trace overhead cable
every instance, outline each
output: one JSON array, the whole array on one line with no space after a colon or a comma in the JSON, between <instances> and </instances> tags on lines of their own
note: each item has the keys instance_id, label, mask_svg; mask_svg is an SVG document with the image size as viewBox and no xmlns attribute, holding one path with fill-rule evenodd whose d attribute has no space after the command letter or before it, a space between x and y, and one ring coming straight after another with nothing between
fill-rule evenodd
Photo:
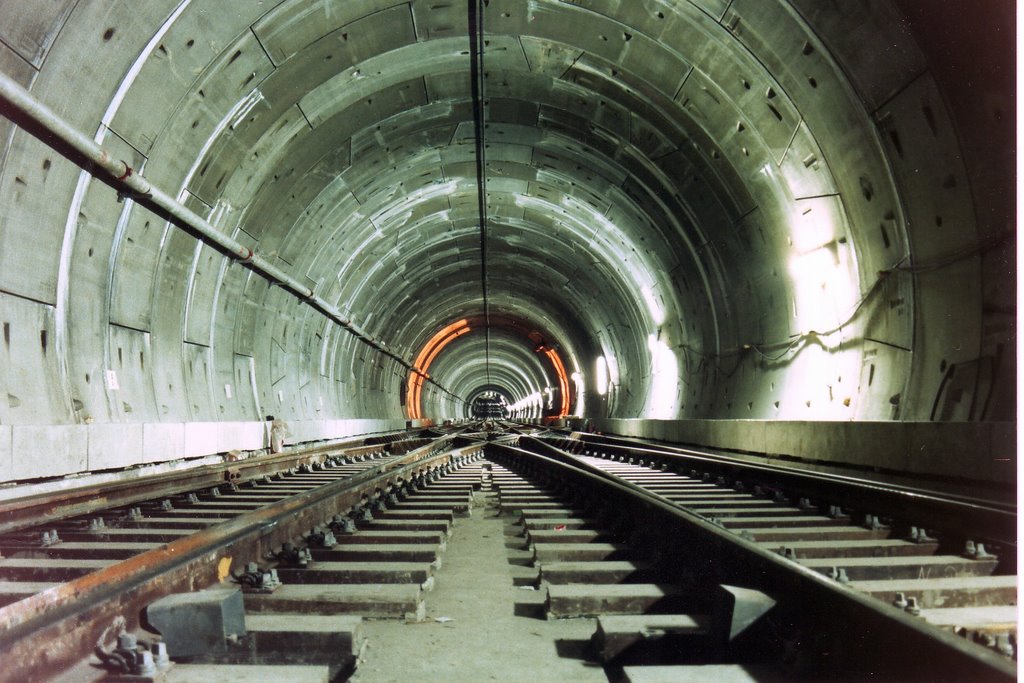
<instances>
[{"instance_id":1,"label":"overhead cable","mask_svg":"<svg viewBox=\"0 0 1024 683\"><path fill-rule=\"evenodd\" d=\"M485 0L468 0L468 32L470 44L470 70L472 106L474 121L475 163L476 167L480 252L480 273L482 297L485 341L485 364L487 384L491 384L490 363L490 318L488 288L487 257L487 231L488 227L486 175L485 114L485 90L484 49L486 42L484 38L483 15Z\"/></svg>"}]
</instances>

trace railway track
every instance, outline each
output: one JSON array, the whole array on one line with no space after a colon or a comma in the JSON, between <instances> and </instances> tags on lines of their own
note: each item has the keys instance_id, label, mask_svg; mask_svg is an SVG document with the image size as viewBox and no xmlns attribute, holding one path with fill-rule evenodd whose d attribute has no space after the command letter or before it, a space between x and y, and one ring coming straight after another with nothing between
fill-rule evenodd
<instances>
[{"instance_id":1,"label":"railway track","mask_svg":"<svg viewBox=\"0 0 1024 683\"><path fill-rule=\"evenodd\" d=\"M334 465L307 467L251 479L240 485L233 482L124 507L109 508L86 517L74 518L6 534L0 537L0 606L5 606L145 552L190 536L198 530L209 528L284 499L359 473L394 459L380 449L344 462L345 458Z\"/></svg>"},{"instance_id":2,"label":"railway track","mask_svg":"<svg viewBox=\"0 0 1024 683\"><path fill-rule=\"evenodd\" d=\"M1012 563L1015 511L974 501L923 496L884 487L866 490L851 481L783 472L656 447L519 428L477 432L466 429L392 437L373 444L326 447L145 486L134 494L112 491L116 505L102 507L95 491L59 508L31 500L25 508L43 511L41 524L13 523L0 538L0 680L229 680L235 676L300 680L453 680L501 666L499 679L648 681L903 680L1014 680L1016 571ZM507 570L481 562L479 553L497 554L491 545L460 556L472 543L494 543L494 524L506 525ZM457 629L430 607L466 604ZM517 637L534 655L502 660L497 651L519 647ZM414 667L402 643L425 658ZM499 621L505 632L481 640Z\"/></svg>"},{"instance_id":3,"label":"railway track","mask_svg":"<svg viewBox=\"0 0 1024 683\"><path fill-rule=\"evenodd\" d=\"M246 666L316 664L311 668L274 670L285 680L334 680L353 664L358 623L335 618L346 613L403 616L419 614L454 514L469 504L466 498L423 497L427 485L478 455L481 446L456 447L453 437L433 435L423 438L395 438L353 447L323 447L182 476L185 484L171 477L139 487L146 495L156 490L174 493L140 501L116 487L111 497L130 502L105 508L102 490L71 493L62 508L87 509L87 514L56 519L60 513L45 514L46 524L12 529L0 538L0 573L4 606L0 608L0 680L105 680L127 675L129 680L213 680L253 674ZM273 616L282 604L293 610L315 603L325 619ZM198 656L196 641L211 642L211 631L222 630L213 652ZM295 640L321 643L320 652L302 647L301 663L295 663ZM53 501L28 500L24 508L50 511ZM168 666L166 660L183 653L189 664ZM199 479L205 483L201 490L182 490ZM161 639L150 632L158 622L164 625ZM238 612L241 608L261 615L248 620Z\"/></svg>"},{"instance_id":4,"label":"railway track","mask_svg":"<svg viewBox=\"0 0 1024 683\"><path fill-rule=\"evenodd\" d=\"M642 493L659 505L676 507L680 535L687 534L686 527L704 527L734 542L730 554L749 566L743 585L758 586L784 603L812 612L820 608L811 598L822 581L830 590L819 593L836 621L844 621L844 600L869 597L878 620L861 639L910 625L929 639L910 664L890 670L898 680L1011 680L1015 677L1017 606L1015 510L1009 506L855 481L845 477L801 473L697 453L590 437L582 439L549 434L545 439L520 439L520 447L570 465L577 464L614 484ZM790 643L837 629L808 620L808 625L790 627ZM808 592L791 597L774 570L780 562L791 570L790 581ZM835 676L844 666L809 661L802 666L815 675ZM672 573L678 577L703 563L676 556ZM735 575L735 568L720 565L717 557L708 559L709 574ZM825 652L864 650L841 642L818 649ZM854 662L845 667L853 679L870 674ZM896 633L888 647L879 641L878 648L894 658ZM966 659L956 664L953 652L961 652ZM708 537L694 540L703 551ZM757 571L773 578L758 581Z\"/></svg>"}]
</instances>

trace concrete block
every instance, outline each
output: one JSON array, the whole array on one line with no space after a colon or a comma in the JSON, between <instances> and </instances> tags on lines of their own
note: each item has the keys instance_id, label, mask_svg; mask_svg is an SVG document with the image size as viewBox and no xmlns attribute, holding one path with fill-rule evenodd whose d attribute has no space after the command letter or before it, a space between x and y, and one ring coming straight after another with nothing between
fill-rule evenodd
<instances>
[{"instance_id":1,"label":"concrete block","mask_svg":"<svg viewBox=\"0 0 1024 683\"><path fill-rule=\"evenodd\" d=\"M908 468L914 472L924 472L971 479L984 478L989 474L988 464L992 455L991 444L991 431L986 423L966 422L920 422L909 423Z\"/></svg>"},{"instance_id":2,"label":"concrete block","mask_svg":"<svg viewBox=\"0 0 1024 683\"><path fill-rule=\"evenodd\" d=\"M415 621L423 620L425 613L425 604L420 586L410 584L308 584L284 584L270 594L248 593L243 596L247 613L305 613L315 608L319 614L358 614L364 617L387 618L405 618Z\"/></svg>"},{"instance_id":3,"label":"concrete block","mask_svg":"<svg viewBox=\"0 0 1024 683\"><path fill-rule=\"evenodd\" d=\"M703 664L691 665L659 665L627 666L623 668L626 683L702 683L706 681L714 681L718 683L779 683L785 679L772 668L764 665L736 664Z\"/></svg>"},{"instance_id":4,"label":"concrete block","mask_svg":"<svg viewBox=\"0 0 1024 683\"><path fill-rule=\"evenodd\" d=\"M687 420L674 420L672 421L667 421L664 438L666 442L680 444L685 443L686 427Z\"/></svg>"},{"instance_id":5,"label":"concrete block","mask_svg":"<svg viewBox=\"0 0 1024 683\"><path fill-rule=\"evenodd\" d=\"M869 422L850 422L828 423L838 427L838 435L831 440L829 453L817 459L833 462L843 462L872 468L901 470L906 468L911 455L909 423L871 421Z\"/></svg>"},{"instance_id":6,"label":"concrete block","mask_svg":"<svg viewBox=\"0 0 1024 683\"><path fill-rule=\"evenodd\" d=\"M316 420L315 423L317 426L318 432L318 436L317 438L322 440L334 438L333 435L335 432L335 427L332 421Z\"/></svg>"},{"instance_id":7,"label":"concrete block","mask_svg":"<svg viewBox=\"0 0 1024 683\"><path fill-rule=\"evenodd\" d=\"M264 664L317 664L329 666L332 671L331 680L345 680L337 674L353 666L363 647L365 640L362 631L362 620L360 616L341 615L280 614L251 614L246 617L247 642L243 641L243 654L235 656ZM219 662L224 655L218 655Z\"/></svg>"},{"instance_id":8,"label":"concrete block","mask_svg":"<svg viewBox=\"0 0 1024 683\"><path fill-rule=\"evenodd\" d=\"M329 423L328 428L329 438L334 439L340 438L344 436L344 420L333 420Z\"/></svg>"},{"instance_id":9,"label":"concrete block","mask_svg":"<svg viewBox=\"0 0 1024 683\"><path fill-rule=\"evenodd\" d=\"M366 434L384 430L390 427L389 422L383 420L379 421L373 420L356 419L352 420L348 420L345 428L346 436L352 436ZM428 426L429 420L417 420L418 427L424 427ZM404 428L404 420L402 425Z\"/></svg>"},{"instance_id":10,"label":"concrete block","mask_svg":"<svg viewBox=\"0 0 1024 683\"><path fill-rule=\"evenodd\" d=\"M622 420L625 423L624 432L630 436L640 438L645 438L645 433L644 424L648 421L640 419L631 419Z\"/></svg>"},{"instance_id":11,"label":"concrete block","mask_svg":"<svg viewBox=\"0 0 1024 683\"><path fill-rule=\"evenodd\" d=\"M716 603L715 617L719 622L716 626L726 637L728 641L734 640L775 606L775 600L759 591L741 587L721 585L715 593Z\"/></svg>"},{"instance_id":12,"label":"concrete block","mask_svg":"<svg viewBox=\"0 0 1024 683\"><path fill-rule=\"evenodd\" d=\"M292 433L284 439L286 443L300 443L304 441L315 441L324 438L322 424L311 420L298 420L288 423L288 431Z\"/></svg>"},{"instance_id":13,"label":"concrete block","mask_svg":"<svg viewBox=\"0 0 1024 683\"><path fill-rule=\"evenodd\" d=\"M181 458L184 450L185 428L184 423L145 423L143 427L143 462L149 463L166 461Z\"/></svg>"},{"instance_id":14,"label":"concrete block","mask_svg":"<svg viewBox=\"0 0 1024 683\"><path fill-rule=\"evenodd\" d=\"M304 421L285 420L288 430L288 436L285 437L285 443L290 445L308 440Z\"/></svg>"},{"instance_id":15,"label":"concrete block","mask_svg":"<svg viewBox=\"0 0 1024 683\"><path fill-rule=\"evenodd\" d=\"M761 420L712 420L704 421L705 437L710 447L722 449L761 453L769 450L767 442L768 438L767 426L771 423Z\"/></svg>"},{"instance_id":16,"label":"concrete block","mask_svg":"<svg viewBox=\"0 0 1024 683\"><path fill-rule=\"evenodd\" d=\"M851 464L866 467L898 469L904 467L907 450L908 427L906 423L885 422L815 421L760 421L765 433L763 452L775 455L787 455L814 462Z\"/></svg>"},{"instance_id":17,"label":"concrete block","mask_svg":"<svg viewBox=\"0 0 1024 683\"><path fill-rule=\"evenodd\" d=\"M14 425L12 432L12 479L16 480L43 477L58 476L70 473L84 471L87 466L88 437L85 425Z\"/></svg>"},{"instance_id":18,"label":"concrete block","mask_svg":"<svg viewBox=\"0 0 1024 683\"><path fill-rule=\"evenodd\" d=\"M742 441L732 441L723 438L723 432L720 424L715 420L701 420L700 429L702 433L701 445L725 449L733 449L742 445Z\"/></svg>"},{"instance_id":19,"label":"concrete block","mask_svg":"<svg viewBox=\"0 0 1024 683\"><path fill-rule=\"evenodd\" d=\"M299 615L277 614L253 614L246 618L247 633L272 634L285 638L299 634L305 634L306 642L298 642L290 644L295 656L300 657L320 640L329 640L344 639L345 647L337 646L329 649L331 653L347 657L358 656L362 639L362 618L358 616L342 615L326 615L304 614Z\"/></svg>"},{"instance_id":20,"label":"concrete block","mask_svg":"<svg viewBox=\"0 0 1024 683\"><path fill-rule=\"evenodd\" d=\"M345 419L332 421L329 432L318 438L333 438L337 439L395 430L404 429L406 425L406 420L391 420L383 419L379 420L367 419ZM429 420L412 420L411 422L414 428L428 427L433 423Z\"/></svg>"},{"instance_id":21,"label":"concrete block","mask_svg":"<svg viewBox=\"0 0 1024 683\"><path fill-rule=\"evenodd\" d=\"M263 447L263 422L256 422L233 421L217 423L217 452L227 452L233 450L255 450Z\"/></svg>"},{"instance_id":22,"label":"concrete block","mask_svg":"<svg viewBox=\"0 0 1024 683\"><path fill-rule=\"evenodd\" d=\"M239 588L232 587L169 595L158 600L146 607L146 619L161 635L171 657L183 657L227 650L227 638L232 635L241 636L246 634L245 617L242 594Z\"/></svg>"},{"instance_id":23,"label":"concrete block","mask_svg":"<svg viewBox=\"0 0 1024 683\"><path fill-rule=\"evenodd\" d=\"M305 421L301 422L302 436L301 440L293 436L288 438L287 442L310 441L319 441L333 438L334 429L332 425L324 421L315 420Z\"/></svg>"},{"instance_id":24,"label":"concrete block","mask_svg":"<svg viewBox=\"0 0 1024 683\"><path fill-rule=\"evenodd\" d=\"M612 418L608 418L596 421L599 425L597 429L601 432L626 436L633 435L629 428L628 420Z\"/></svg>"},{"instance_id":25,"label":"concrete block","mask_svg":"<svg viewBox=\"0 0 1024 683\"><path fill-rule=\"evenodd\" d=\"M605 560L587 561L548 561L541 564L539 571L539 580L549 585L582 584L606 584L633 583L652 579L647 565L623 560ZM533 534L544 533L557 534L566 533L552 531L548 532L534 530Z\"/></svg>"},{"instance_id":26,"label":"concrete block","mask_svg":"<svg viewBox=\"0 0 1024 683\"><path fill-rule=\"evenodd\" d=\"M218 425L214 422L192 422L184 424L184 446L181 453L181 457L193 457L212 454L219 452L218 445Z\"/></svg>"},{"instance_id":27,"label":"concrete block","mask_svg":"<svg viewBox=\"0 0 1024 683\"><path fill-rule=\"evenodd\" d=\"M1017 424L1014 422L995 422L991 423L985 423L991 429L992 449L993 455L998 458L1015 457L1017 450Z\"/></svg>"},{"instance_id":28,"label":"concrete block","mask_svg":"<svg viewBox=\"0 0 1024 683\"><path fill-rule=\"evenodd\" d=\"M266 678L268 667L263 665L237 664L177 664L166 673L165 683L193 683L197 681L216 681L220 683L248 683ZM274 680L292 683L327 683L332 680L330 667L325 665L274 665L272 669Z\"/></svg>"},{"instance_id":29,"label":"concrete block","mask_svg":"<svg viewBox=\"0 0 1024 683\"><path fill-rule=\"evenodd\" d=\"M553 584L548 586L546 607L548 616L554 618L580 617L604 614L638 614L653 610L665 613L686 609L688 602L692 604L694 598L678 586L666 586L651 584Z\"/></svg>"},{"instance_id":30,"label":"concrete block","mask_svg":"<svg viewBox=\"0 0 1024 683\"><path fill-rule=\"evenodd\" d=\"M311 432L310 440L323 440L332 438L333 431L333 425L325 421L319 420L309 421Z\"/></svg>"},{"instance_id":31,"label":"concrete block","mask_svg":"<svg viewBox=\"0 0 1024 683\"><path fill-rule=\"evenodd\" d=\"M325 435L323 438L333 439L337 437L339 420L326 420L322 422L322 428Z\"/></svg>"},{"instance_id":32,"label":"concrete block","mask_svg":"<svg viewBox=\"0 0 1024 683\"><path fill-rule=\"evenodd\" d=\"M617 431L616 433L626 436L637 437L641 435L637 428L638 419L614 419Z\"/></svg>"},{"instance_id":33,"label":"concrete block","mask_svg":"<svg viewBox=\"0 0 1024 683\"><path fill-rule=\"evenodd\" d=\"M1016 481L1017 467L1017 424L1012 422L1000 422L996 423L987 423L991 430L991 456L988 463L991 480L1007 483L1012 483Z\"/></svg>"},{"instance_id":34,"label":"concrete block","mask_svg":"<svg viewBox=\"0 0 1024 683\"><path fill-rule=\"evenodd\" d=\"M422 585L432 578L434 569L430 562L396 562L330 561L316 561L311 568L278 567L278 576L283 584L391 584L414 583Z\"/></svg>"},{"instance_id":35,"label":"concrete block","mask_svg":"<svg viewBox=\"0 0 1024 683\"><path fill-rule=\"evenodd\" d=\"M677 651L694 643L695 638L708 636L710 629L710 618L706 615L673 614L665 615L602 615L598 617L596 630L591 641L601 660L607 663L620 656L628 650L641 649L649 649L653 654L659 646L675 647Z\"/></svg>"},{"instance_id":36,"label":"concrete block","mask_svg":"<svg viewBox=\"0 0 1024 683\"><path fill-rule=\"evenodd\" d=\"M679 436L678 441L685 445L709 445L708 428L708 421L700 420L680 420L677 429Z\"/></svg>"},{"instance_id":37,"label":"concrete block","mask_svg":"<svg viewBox=\"0 0 1024 683\"><path fill-rule=\"evenodd\" d=\"M143 463L143 424L104 423L87 425L88 441L88 470L93 471L122 468Z\"/></svg>"},{"instance_id":38,"label":"concrete block","mask_svg":"<svg viewBox=\"0 0 1024 683\"><path fill-rule=\"evenodd\" d=\"M236 445L241 439L242 427L241 429L241 422L221 422L217 423L217 434L216 438L217 452L226 452L235 449L241 450L240 446Z\"/></svg>"},{"instance_id":39,"label":"concrete block","mask_svg":"<svg viewBox=\"0 0 1024 683\"><path fill-rule=\"evenodd\" d=\"M13 474L12 425L0 425L0 482L9 481L13 479Z\"/></svg>"},{"instance_id":40,"label":"concrete block","mask_svg":"<svg viewBox=\"0 0 1024 683\"><path fill-rule=\"evenodd\" d=\"M263 448L269 444L267 432L267 423L260 421L244 422L243 431L243 441L245 445L243 447L250 450L254 450Z\"/></svg>"},{"instance_id":41,"label":"concrete block","mask_svg":"<svg viewBox=\"0 0 1024 683\"><path fill-rule=\"evenodd\" d=\"M764 452L770 455L785 455L801 457L810 452L822 453L824 444L821 438L821 425L819 425L819 435L817 440L812 439L810 444L805 442L804 429L807 423L795 421L778 421L769 423L765 430L765 447Z\"/></svg>"},{"instance_id":42,"label":"concrete block","mask_svg":"<svg viewBox=\"0 0 1024 683\"><path fill-rule=\"evenodd\" d=\"M364 433L372 430L369 420L355 419L339 420L338 430L336 438L342 438ZM420 427L422 421L418 420L413 420L414 427Z\"/></svg>"}]
</instances>

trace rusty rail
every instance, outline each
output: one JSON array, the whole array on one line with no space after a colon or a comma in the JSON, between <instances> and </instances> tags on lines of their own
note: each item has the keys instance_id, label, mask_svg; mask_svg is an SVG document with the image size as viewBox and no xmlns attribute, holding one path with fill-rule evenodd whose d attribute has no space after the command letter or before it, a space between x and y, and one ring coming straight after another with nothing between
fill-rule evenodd
<instances>
[{"instance_id":1,"label":"rusty rail","mask_svg":"<svg viewBox=\"0 0 1024 683\"><path fill-rule=\"evenodd\" d=\"M239 482L306 464L321 463L332 455L356 456L368 454L399 445L402 441L366 445L359 439L315 445L274 455L196 467L182 471L117 482L89 485L78 488L13 499L0 503L0 534L75 516L86 515L96 511L152 499L170 496L231 481Z\"/></svg>"},{"instance_id":2,"label":"rusty rail","mask_svg":"<svg viewBox=\"0 0 1024 683\"><path fill-rule=\"evenodd\" d=\"M652 444L601 435L580 434L578 439L542 437L541 441L572 450L576 447L600 449L604 452L634 458L641 458L677 469L692 468L725 476L731 480L742 480L785 490L795 495L826 499L836 504L887 516L903 517L913 510L913 521L922 526L940 528L948 532L1017 548L1017 515L1016 504L957 495L920 488L912 488L864 478L806 470L787 466L748 461L695 449Z\"/></svg>"},{"instance_id":3,"label":"rusty rail","mask_svg":"<svg viewBox=\"0 0 1024 683\"><path fill-rule=\"evenodd\" d=\"M337 512L358 503L365 494L480 451L477 445L436 454L430 443L372 469L273 504L76 579L0 609L0 661L5 662L0 679L15 681L46 680L89 656L102 631L117 617L125 617L130 628L138 628L140 615L145 606L168 593L195 591L227 579L232 565L262 557L268 551L324 522Z\"/></svg>"}]
</instances>

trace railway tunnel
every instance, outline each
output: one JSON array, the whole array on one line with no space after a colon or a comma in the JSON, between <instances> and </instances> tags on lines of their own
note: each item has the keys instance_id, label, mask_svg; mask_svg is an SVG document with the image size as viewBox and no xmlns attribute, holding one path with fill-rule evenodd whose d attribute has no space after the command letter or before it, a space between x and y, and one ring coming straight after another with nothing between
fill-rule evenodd
<instances>
[{"instance_id":1,"label":"railway tunnel","mask_svg":"<svg viewBox=\"0 0 1024 683\"><path fill-rule=\"evenodd\" d=\"M651 444L1006 503L1016 496L1015 20L1013 3L898 0L348 0L84 2L0 1L0 315L3 325L0 419L0 494L12 533L23 529L27 515L68 516L84 488L128 485L340 444L362 448L397 438L435 438L481 419L560 434L580 444L601 434L616 444Z\"/></svg>"}]
</instances>

